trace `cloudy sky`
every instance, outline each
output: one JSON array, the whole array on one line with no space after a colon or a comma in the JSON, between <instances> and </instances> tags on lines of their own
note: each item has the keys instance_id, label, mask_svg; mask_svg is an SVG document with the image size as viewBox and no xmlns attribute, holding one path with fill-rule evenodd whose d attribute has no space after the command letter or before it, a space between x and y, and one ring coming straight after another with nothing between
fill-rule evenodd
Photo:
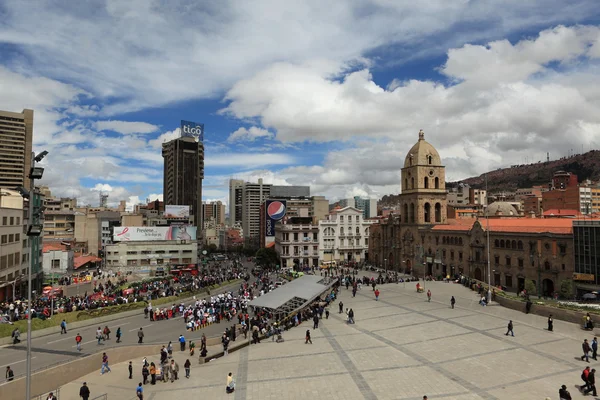
<instances>
[{"instance_id":1,"label":"cloudy sky","mask_svg":"<svg viewBox=\"0 0 600 400\"><path fill-rule=\"evenodd\" d=\"M420 128L440 152L450 180L458 180L506 165L539 161L549 151L551 159L600 147L600 10L596 0L454 0L370 0L239 1L151 0L42 1L30 3L25 13L20 0L0 1L0 110L35 109L34 150L49 150L44 181L56 195L77 197L81 203L97 204L97 190L109 192L111 203L126 198L130 204L162 196L162 143L179 135L180 119L204 123L206 154L205 199L227 199L228 178L255 180L261 177L271 183L310 185L313 194L325 195L332 199L355 195L376 197L400 191L400 167Z\"/></svg>"}]
</instances>

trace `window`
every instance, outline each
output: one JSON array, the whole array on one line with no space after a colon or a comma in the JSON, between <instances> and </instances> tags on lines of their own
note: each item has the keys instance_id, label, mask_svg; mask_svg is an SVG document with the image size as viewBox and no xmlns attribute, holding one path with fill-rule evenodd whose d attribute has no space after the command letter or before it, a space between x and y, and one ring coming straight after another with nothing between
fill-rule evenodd
<instances>
[{"instance_id":1,"label":"window","mask_svg":"<svg viewBox=\"0 0 600 400\"><path fill-rule=\"evenodd\" d=\"M544 264L544 268L545 270L549 270L551 269L551 265L549 261L545 261Z\"/></svg>"},{"instance_id":2,"label":"window","mask_svg":"<svg viewBox=\"0 0 600 400\"><path fill-rule=\"evenodd\" d=\"M453 260L454 260L454 251L450 251L450 259Z\"/></svg>"},{"instance_id":3,"label":"window","mask_svg":"<svg viewBox=\"0 0 600 400\"><path fill-rule=\"evenodd\" d=\"M521 269L524 265L524 260L521 258L519 258L518 261L518 265Z\"/></svg>"},{"instance_id":4,"label":"window","mask_svg":"<svg viewBox=\"0 0 600 400\"><path fill-rule=\"evenodd\" d=\"M559 252L561 256L565 256L566 254L566 245L564 244L560 244L558 245L559 249Z\"/></svg>"},{"instance_id":5,"label":"window","mask_svg":"<svg viewBox=\"0 0 600 400\"><path fill-rule=\"evenodd\" d=\"M500 241L500 246L501 248L505 248L505 241L503 240Z\"/></svg>"},{"instance_id":6,"label":"window","mask_svg":"<svg viewBox=\"0 0 600 400\"><path fill-rule=\"evenodd\" d=\"M7 225L8 223L8 217L4 216L2 219L2 225Z\"/></svg>"},{"instance_id":7,"label":"window","mask_svg":"<svg viewBox=\"0 0 600 400\"><path fill-rule=\"evenodd\" d=\"M494 255L494 261L497 266L500 262L499 259L500 257L496 255L495 257Z\"/></svg>"},{"instance_id":8,"label":"window","mask_svg":"<svg viewBox=\"0 0 600 400\"><path fill-rule=\"evenodd\" d=\"M563 272L566 268L566 266L563 262L562 267Z\"/></svg>"},{"instance_id":9,"label":"window","mask_svg":"<svg viewBox=\"0 0 600 400\"><path fill-rule=\"evenodd\" d=\"M509 288L512 288L512 276L505 276L505 286Z\"/></svg>"},{"instance_id":10,"label":"window","mask_svg":"<svg viewBox=\"0 0 600 400\"><path fill-rule=\"evenodd\" d=\"M458 253L459 261L463 261L463 253L461 252Z\"/></svg>"},{"instance_id":11,"label":"window","mask_svg":"<svg viewBox=\"0 0 600 400\"><path fill-rule=\"evenodd\" d=\"M60 267L60 260L58 259L54 259L53 261L52 259L52 264L51 268L54 269L59 269Z\"/></svg>"},{"instance_id":12,"label":"window","mask_svg":"<svg viewBox=\"0 0 600 400\"><path fill-rule=\"evenodd\" d=\"M432 163L432 156L430 155L426 158L428 158L428 164L431 165Z\"/></svg>"},{"instance_id":13,"label":"window","mask_svg":"<svg viewBox=\"0 0 600 400\"><path fill-rule=\"evenodd\" d=\"M499 247L499 241L497 238L494 242L494 246L497 247Z\"/></svg>"},{"instance_id":14,"label":"window","mask_svg":"<svg viewBox=\"0 0 600 400\"><path fill-rule=\"evenodd\" d=\"M476 251L475 258L476 261L480 261L481 259L481 255L480 251Z\"/></svg>"},{"instance_id":15,"label":"window","mask_svg":"<svg viewBox=\"0 0 600 400\"><path fill-rule=\"evenodd\" d=\"M169 254L179 254L179 251L177 250L171 250L170 249Z\"/></svg>"},{"instance_id":16,"label":"window","mask_svg":"<svg viewBox=\"0 0 600 400\"><path fill-rule=\"evenodd\" d=\"M506 256L506 266L509 267L511 266L511 258L510 256Z\"/></svg>"},{"instance_id":17,"label":"window","mask_svg":"<svg viewBox=\"0 0 600 400\"><path fill-rule=\"evenodd\" d=\"M10 254L9 253L8 258L7 264L8 268L12 267L14 264L14 254Z\"/></svg>"},{"instance_id":18,"label":"window","mask_svg":"<svg viewBox=\"0 0 600 400\"><path fill-rule=\"evenodd\" d=\"M20 221L20 217L16 217L16 225L20 225L21 224Z\"/></svg>"},{"instance_id":19,"label":"window","mask_svg":"<svg viewBox=\"0 0 600 400\"><path fill-rule=\"evenodd\" d=\"M343 223L344 221L344 216L340 216L340 222Z\"/></svg>"},{"instance_id":20,"label":"window","mask_svg":"<svg viewBox=\"0 0 600 400\"><path fill-rule=\"evenodd\" d=\"M430 221L430 216L431 208L429 203L425 203L424 208L424 221L425 223L429 223Z\"/></svg>"},{"instance_id":21,"label":"window","mask_svg":"<svg viewBox=\"0 0 600 400\"><path fill-rule=\"evenodd\" d=\"M8 256L4 255L0 257L0 270L6 269L7 267L7 257Z\"/></svg>"},{"instance_id":22,"label":"window","mask_svg":"<svg viewBox=\"0 0 600 400\"><path fill-rule=\"evenodd\" d=\"M14 217L10 217L10 224L11 226L14 225Z\"/></svg>"},{"instance_id":23,"label":"window","mask_svg":"<svg viewBox=\"0 0 600 400\"><path fill-rule=\"evenodd\" d=\"M20 234L15 234L15 242L20 242Z\"/></svg>"},{"instance_id":24,"label":"window","mask_svg":"<svg viewBox=\"0 0 600 400\"><path fill-rule=\"evenodd\" d=\"M517 243L517 249L519 250L523 250L523 245L522 241L519 240Z\"/></svg>"},{"instance_id":25,"label":"window","mask_svg":"<svg viewBox=\"0 0 600 400\"><path fill-rule=\"evenodd\" d=\"M1 238L1 244L6 244L8 241L8 235L2 235Z\"/></svg>"},{"instance_id":26,"label":"window","mask_svg":"<svg viewBox=\"0 0 600 400\"><path fill-rule=\"evenodd\" d=\"M359 235L360 235L360 229L357 225L356 230L356 234Z\"/></svg>"},{"instance_id":27,"label":"window","mask_svg":"<svg viewBox=\"0 0 600 400\"><path fill-rule=\"evenodd\" d=\"M444 259L446 258L446 250L444 250L446 249L442 250L442 254Z\"/></svg>"},{"instance_id":28,"label":"window","mask_svg":"<svg viewBox=\"0 0 600 400\"><path fill-rule=\"evenodd\" d=\"M439 189L440 187L439 182L439 178L437 177L435 177L434 182L435 189Z\"/></svg>"},{"instance_id":29,"label":"window","mask_svg":"<svg viewBox=\"0 0 600 400\"><path fill-rule=\"evenodd\" d=\"M427 189L429 188L429 181L428 177L425 177L424 180L424 188Z\"/></svg>"},{"instance_id":30,"label":"window","mask_svg":"<svg viewBox=\"0 0 600 400\"><path fill-rule=\"evenodd\" d=\"M414 178L415 177L411 178L411 189L414 189Z\"/></svg>"},{"instance_id":31,"label":"window","mask_svg":"<svg viewBox=\"0 0 600 400\"><path fill-rule=\"evenodd\" d=\"M9 243L13 243L14 241L14 234L9 234L8 237L8 241Z\"/></svg>"},{"instance_id":32,"label":"window","mask_svg":"<svg viewBox=\"0 0 600 400\"><path fill-rule=\"evenodd\" d=\"M440 203L436 203L435 206L435 222L440 223L442 218L441 209L441 205ZM437 178L436 179L437 181Z\"/></svg>"}]
</instances>

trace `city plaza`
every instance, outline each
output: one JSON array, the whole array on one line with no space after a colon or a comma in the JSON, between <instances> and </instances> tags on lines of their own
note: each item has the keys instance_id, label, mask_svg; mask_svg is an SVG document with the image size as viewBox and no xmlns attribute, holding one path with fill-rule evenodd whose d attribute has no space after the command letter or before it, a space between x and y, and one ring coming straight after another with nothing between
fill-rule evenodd
<instances>
[{"instance_id":1,"label":"city plaza","mask_svg":"<svg viewBox=\"0 0 600 400\"><path fill-rule=\"evenodd\" d=\"M340 296L330 308L330 317L321 321L318 329L313 330L311 320L284 333L284 344L266 339L200 366L192 359L191 379L185 379L183 369L188 353L175 350L174 357L180 365L180 379L174 383L159 382L156 386L144 385L144 399L159 400L192 394L211 399L387 399L441 399L465 400L486 399L557 399L561 384L566 384L574 399L585 397L578 390L581 371L587 364L594 368L595 360L589 364L579 360L583 338L591 340L594 334L582 330L581 326L556 320L553 333L546 331L546 317L517 312L495 304L485 307L479 306L477 294L460 285L440 282L425 282L425 289L432 290L432 299L429 303L425 294L416 292L414 283L379 285L380 299L376 303L372 288L363 286L354 299L349 289L340 288ZM86 380L93 396L107 393L109 399L135 399L135 387L141 380L141 359L134 361L134 376L132 380L127 379L127 363L112 365L112 373L101 376L99 372L82 377L60 389L61 399L78 399L80 385ZM339 300L355 312L356 325L347 325L344 314L337 313ZM234 394L225 394L226 376L232 372L237 383ZM508 320L513 320L515 337L505 336ZM305 330L311 328L312 344L305 344ZM209 355L221 351L221 345L209 347ZM450 307L450 296L456 297L456 309ZM148 362L158 362L158 355L149 355ZM244 338L239 336L234 347Z\"/></svg>"}]
</instances>

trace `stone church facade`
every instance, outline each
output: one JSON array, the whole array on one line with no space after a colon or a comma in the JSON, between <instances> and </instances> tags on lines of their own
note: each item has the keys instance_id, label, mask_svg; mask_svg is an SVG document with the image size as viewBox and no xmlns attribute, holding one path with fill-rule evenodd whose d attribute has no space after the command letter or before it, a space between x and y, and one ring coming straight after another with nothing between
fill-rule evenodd
<instances>
[{"instance_id":1,"label":"stone church facade","mask_svg":"<svg viewBox=\"0 0 600 400\"><path fill-rule=\"evenodd\" d=\"M411 273L416 276L430 275L437 277L459 274L488 282L488 239L490 264L489 273L492 284L504 286L513 291L522 290L526 279L531 279L543 294L551 294L560 289L560 281L572 278L574 269L572 220L559 218L548 219L491 217L487 219L448 219L445 180L445 168L436 149L426 141L424 133L420 130L418 141L408 152L401 173L400 211L371 226L369 249L369 257L372 263L389 270Z\"/></svg>"}]
</instances>

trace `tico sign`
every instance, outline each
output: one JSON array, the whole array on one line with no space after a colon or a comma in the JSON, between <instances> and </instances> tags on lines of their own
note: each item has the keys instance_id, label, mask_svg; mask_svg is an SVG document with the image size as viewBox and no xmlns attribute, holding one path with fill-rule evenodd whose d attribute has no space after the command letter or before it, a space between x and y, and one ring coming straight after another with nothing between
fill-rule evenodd
<instances>
[{"instance_id":1,"label":"tico sign","mask_svg":"<svg viewBox=\"0 0 600 400\"><path fill-rule=\"evenodd\" d=\"M203 141L204 129L204 124L196 123L194 122L181 120L181 137L192 137L196 138L200 141Z\"/></svg>"}]
</instances>

